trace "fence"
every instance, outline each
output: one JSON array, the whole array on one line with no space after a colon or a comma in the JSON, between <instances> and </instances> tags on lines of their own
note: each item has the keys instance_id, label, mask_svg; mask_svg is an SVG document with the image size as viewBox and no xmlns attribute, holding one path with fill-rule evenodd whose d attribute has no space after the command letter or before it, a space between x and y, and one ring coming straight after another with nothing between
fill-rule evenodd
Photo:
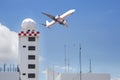
<instances>
[{"instance_id":1,"label":"fence","mask_svg":"<svg viewBox=\"0 0 120 80\"><path fill-rule=\"evenodd\" d=\"M12 64L0 64L0 72L19 72L19 70L18 65Z\"/></svg>"}]
</instances>

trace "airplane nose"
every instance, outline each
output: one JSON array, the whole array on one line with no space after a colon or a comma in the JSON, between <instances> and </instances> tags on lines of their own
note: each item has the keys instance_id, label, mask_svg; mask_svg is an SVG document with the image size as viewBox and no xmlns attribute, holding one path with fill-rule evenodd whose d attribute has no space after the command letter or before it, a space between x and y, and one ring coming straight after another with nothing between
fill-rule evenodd
<instances>
[{"instance_id":1,"label":"airplane nose","mask_svg":"<svg viewBox=\"0 0 120 80\"><path fill-rule=\"evenodd\" d=\"M75 9L72 9L71 12L75 12Z\"/></svg>"}]
</instances>

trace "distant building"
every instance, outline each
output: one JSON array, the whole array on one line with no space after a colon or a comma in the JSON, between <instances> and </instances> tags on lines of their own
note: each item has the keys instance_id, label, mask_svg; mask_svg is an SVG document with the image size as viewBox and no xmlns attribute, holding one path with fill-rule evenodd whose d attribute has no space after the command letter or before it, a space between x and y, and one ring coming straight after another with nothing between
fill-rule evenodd
<instances>
[{"instance_id":1,"label":"distant building","mask_svg":"<svg viewBox=\"0 0 120 80\"><path fill-rule=\"evenodd\" d=\"M53 71L49 69L48 69L46 73L46 80L80 80L80 74L78 73L58 73ZM83 73L81 77L81 80L110 80L111 76L110 78L110 74L106 73Z\"/></svg>"}]
</instances>

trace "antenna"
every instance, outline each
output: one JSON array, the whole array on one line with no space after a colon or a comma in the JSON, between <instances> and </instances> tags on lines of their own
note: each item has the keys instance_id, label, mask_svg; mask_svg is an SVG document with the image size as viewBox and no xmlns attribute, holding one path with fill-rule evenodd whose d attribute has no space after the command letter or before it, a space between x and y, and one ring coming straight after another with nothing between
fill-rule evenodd
<instances>
[{"instance_id":1,"label":"antenna","mask_svg":"<svg viewBox=\"0 0 120 80\"><path fill-rule=\"evenodd\" d=\"M67 66L68 70L68 74L70 70L70 69L69 65L70 67L70 63L69 54L67 54L67 61L68 63L67 64L68 68Z\"/></svg>"},{"instance_id":2,"label":"antenna","mask_svg":"<svg viewBox=\"0 0 120 80\"><path fill-rule=\"evenodd\" d=\"M64 49L65 59L64 58L65 64L65 74L66 72L66 45L64 45Z\"/></svg>"},{"instance_id":3,"label":"antenna","mask_svg":"<svg viewBox=\"0 0 120 80\"><path fill-rule=\"evenodd\" d=\"M70 67L69 57L68 59L68 73L69 71L69 65Z\"/></svg>"},{"instance_id":4,"label":"antenna","mask_svg":"<svg viewBox=\"0 0 120 80\"><path fill-rule=\"evenodd\" d=\"M53 80L54 80L54 76L55 78L54 73L54 63L53 66Z\"/></svg>"},{"instance_id":5,"label":"antenna","mask_svg":"<svg viewBox=\"0 0 120 80\"><path fill-rule=\"evenodd\" d=\"M79 60L80 72L80 80L82 80L82 64L81 61L82 63L81 59L82 61L81 56L82 58L81 53L81 44L79 44Z\"/></svg>"},{"instance_id":6,"label":"antenna","mask_svg":"<svg viewBox=\"0 0 120 80\"><path fill-rule=\"evenodd\" d=\"M92 71L91 60L90 58L89 66L90 72L89 70L90 74Z\"/></svg>"},{"instance_id":7,"label":"antenna","mask_svg":"<svg viewBox=\"0 0 120 80\"><path fill-rule=\"evenodd\" d=\"M3 69L4 73L6 70L6 63L4 63L3 67L4 71Z\"/></svg>"}]
</instances>

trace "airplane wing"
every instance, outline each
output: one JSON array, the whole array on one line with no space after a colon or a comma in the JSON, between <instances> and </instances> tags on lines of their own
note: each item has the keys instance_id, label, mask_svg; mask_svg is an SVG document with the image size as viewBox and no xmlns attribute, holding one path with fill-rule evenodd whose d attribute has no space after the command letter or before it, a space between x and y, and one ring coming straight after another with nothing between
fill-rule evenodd
<instances>
[{"instance_id":1,"label":"airplane wing","mask_svg":"<svg viewBox=\"0 0 120 80\"><path fill-rule=\"evenodd\" d=\"M55 17L55 16L42 12L42 14L43 14L49 17L49 18L54 19Z\"/></svg>"}]
</instances>

